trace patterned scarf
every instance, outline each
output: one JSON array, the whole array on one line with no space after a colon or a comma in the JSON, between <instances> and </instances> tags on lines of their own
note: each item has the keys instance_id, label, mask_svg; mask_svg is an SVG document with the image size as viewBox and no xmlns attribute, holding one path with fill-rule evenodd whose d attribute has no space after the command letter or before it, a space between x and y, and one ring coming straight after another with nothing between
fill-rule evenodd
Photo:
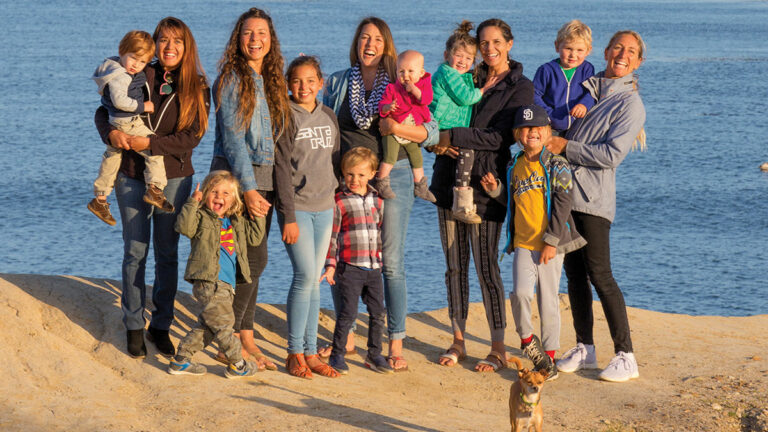
<instances>
[{"instance_id":1,"label":"patterned scarf","mask_svg":"<svg viewBox=\"0 0 768 432\"><path fill-rule=\"evenodd\" d=\"M390 80L387 73L381 65L378 69L371 94L367 101L365 99L365 88L362 76L360 70L360 66L358 62L351 70L348 88L350 110L354 121L358 128L363 129L369 129L373 120L378 114L378 104Z\"/></svg>"}]
</instances>

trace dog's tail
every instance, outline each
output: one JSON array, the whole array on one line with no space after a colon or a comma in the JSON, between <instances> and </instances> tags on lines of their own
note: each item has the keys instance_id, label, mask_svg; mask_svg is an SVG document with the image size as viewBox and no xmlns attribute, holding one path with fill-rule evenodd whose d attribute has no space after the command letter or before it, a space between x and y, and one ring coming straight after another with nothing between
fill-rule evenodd
<instances>
[{"instance_id":1,"label":"dog's tail","mask_svg":"<svg viewBox=\"0 0 768 432\"><path fill-rule=\"evenodd\" d=\"M514 356L509 356L507 361L509 362L507 363L511 363L515 364L518 371L523 369L523 367L522 363L520 359Z\"/></svg>"}]
</instances>

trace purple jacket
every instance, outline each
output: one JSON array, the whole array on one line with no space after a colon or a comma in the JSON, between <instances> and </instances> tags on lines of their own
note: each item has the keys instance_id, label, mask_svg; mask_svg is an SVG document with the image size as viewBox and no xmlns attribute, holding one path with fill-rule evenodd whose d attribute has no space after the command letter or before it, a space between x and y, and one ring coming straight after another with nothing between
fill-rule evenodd
<instances>
[{"instance_id":1,"label":"purple jacket","mask_svg":"<svg viewBox=\"0 0 768 432\"><path fill-rule=\"evenodd\" d=\"M535 103L545 108L551 120L552 128L557 131L564 131L569 129L574 119L569 113L576 104L583 104L589 111L595 103L594 97L580 84L594 75L594 66L586 60L578 66L570 82L567 81L559 63L559 59L555 59L538 67L533 81L535 92Z\"/></svg>"}]
</instances>

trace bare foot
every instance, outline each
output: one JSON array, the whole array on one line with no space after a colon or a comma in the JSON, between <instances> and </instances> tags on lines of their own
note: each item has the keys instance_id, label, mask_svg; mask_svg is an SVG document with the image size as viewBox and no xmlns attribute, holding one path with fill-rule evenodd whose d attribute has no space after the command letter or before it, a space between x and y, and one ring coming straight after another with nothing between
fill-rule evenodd
<instances>
[{"instance_id":1,"label":"bare foot","mask_svg":"<svg viewBox=\"0 0 768 432\"><path fill-rule=\"evenodd\" d=\"M406 371L408 370L408 365L407 361L403 358L403 339L398 339L394 340L389 340L389 356L388 361L390 366L395 372Z\"/></svg>"}]
</instances>

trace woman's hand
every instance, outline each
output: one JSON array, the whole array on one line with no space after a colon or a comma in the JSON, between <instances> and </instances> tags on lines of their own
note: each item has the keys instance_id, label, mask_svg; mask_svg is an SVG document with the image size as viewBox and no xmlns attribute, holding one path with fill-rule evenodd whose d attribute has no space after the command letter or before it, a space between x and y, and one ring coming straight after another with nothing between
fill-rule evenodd
<instances>
[{"instance_id":1,"label":"woman's hand","mask_svg":"<svg viewBox=\"0 0 768 432\"><path fill-rule=\"evenodd\" d=\"M131 136L119 130L112 130L108 136L111 146L118 149L127 150L131 150L129 139Z\"/></svg>"},{"instance_id":2,"label":"woman's hand","mask_svg":"<svg viewBox=\"0 0 768 432\"><path fill-rule=\"evenodd\" d=\"M261 217L265 217L267 214L271 204L258 193L255 189L244 192L244 196L246 207L251 218Z\"/></svg>"},{"instance_id":3,"label":"woman's hand","mask_svg":"<svg viewBox=\"0 0 768 432\"><path fill-rule=\"evenodd\" d=\"M283 226L282 240L287 244L295 244L300 234L298 224L295 222L291 223L288 223Z\"/></svg>"},{"instance_id":4,"label":"woman's hand","mask_svg":"<svg viewBox=\"0 0 768 432\"><path fill-rule=\"evenodd\" d=\"M490 171L481 178L481 185L483 188L489 195L497 189L499 185L498 181L494 175Z\"/></svg>"},{"instance_id":5,"label":"woman's hand","mask_svg":"<svg viewBox=\"0 0 768 432\"><path fill-rule=\"evenodd\" d=\"M146 137L131 136L128 140L131 149L138 152L148 149L150 145L150 138Z\"/></svg>"},{"instance_id":6,"label":"woman's hand","mask_svg":"<svg viewBox=\"0 0 768 432\"><path fill-rule=\"evenodd\" d=\"M543 248L541 252L539 263L540 264L547 264L549 260L553 259L555 257L556 253L556 248L552 246L547 244Z\"/></svg>"},{"instance_id":7,"label":"woman's hand","mask_svg":"<svg viewBox=\"0 0 768 432\"><path fill-rule=\"evenodd\" d=\"M445 155L455 159L458 157L458 147L452 146L451 144L450 135L448 131L441 131L439 135L439 140L438 144L428 147L427 150L432 152L438 155Z\"/></svg>"},{"instance_id":8,"label":"woman's hand","mask_svg":"<svg viewBox=\"0 0 768 432\"><path fill-rule=\"evenodd\" d=\"M556 154L560 154L564 153L568 142L568 140L564 138L555 136L551 136L549 140L546 142L545 146L551 153Z\"/></svg>"},{"instance_id":9,"label":"woman's hand","mask_svg":"<svg viewBox=\"0 0 768 432\"><path fill-rule=\"evenodd\" d=\"M397 135L396 129L399 125L399 123L390 117L380 118L379 125L379 130L382 136L391 135Z\"/></svg>"}]
</instances>

